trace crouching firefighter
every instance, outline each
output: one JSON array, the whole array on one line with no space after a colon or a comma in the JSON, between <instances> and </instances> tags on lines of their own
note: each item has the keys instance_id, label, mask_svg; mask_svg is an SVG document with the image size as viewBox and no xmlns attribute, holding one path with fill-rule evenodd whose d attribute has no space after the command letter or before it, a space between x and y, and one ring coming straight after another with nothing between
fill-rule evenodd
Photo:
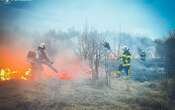
<instances>
[{"instance_id":1,"label":"crouching firefighter","mask_svg":"<svg viewBox=\"0 0 175 110\"><path fill-rule=\"evenodd\" d=\"M28 52L27 57L28 61L30 62L32 66L32 70L35 70L42 71L42 64L46 65L50 68L55 72L57 73L58 72L57 69L55 69L52 65L53 63L48 56L46 51L46 47L45 43L41 43L37 48L37 50L35 51L30 51Z\"/></svg>"},{"instance_id":2,"label":"crouching firefighter","mask_svg":"<svg viewBox=\"0 0 175 110\"><path fill-rule=\"evenodd\" d=\"M124 78L129 79L130 78L130 74L131 70L130 71L131 67L130 63L131 61L131 56L130 49L128 47L124 47L123 50L123 52L121 56L120 57L121 61L121 65L120 63L117 73L117 74L121 76L127 76Z\"/></svg>"}]
</instances>

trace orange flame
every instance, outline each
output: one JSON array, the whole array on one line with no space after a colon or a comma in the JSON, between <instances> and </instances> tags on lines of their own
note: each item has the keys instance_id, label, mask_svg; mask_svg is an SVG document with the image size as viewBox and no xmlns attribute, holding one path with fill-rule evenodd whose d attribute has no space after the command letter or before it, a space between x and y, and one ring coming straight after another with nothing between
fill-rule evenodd
<instances>
[{"instance_id":1,"label":"orange flame","mask_svg":"<svg viewBox=\"0 0 175 110\"><path fill-rule=\"evenodd\" d=\"M20 46L16 44L20 43L18 44L22 44L20 42L16 43L15 45L13 42L9 42L9 44L4 45L0 45L0 49L1 53L0 58L0 81L13 80L26 80L30 79L31 75L31 71L30 64L27 62L26 57L27 50L28 49L24 48L26 46ZM20 40L16 40L18 41ZM25 44L27 44L26 42Z\"/></svg>"},{"instance_id":2,"label":"orange flame","mask_svg":"<svg viewBox=\"0 0 175 110\"><path fill-rule=\"evenodd\" d=\"M6 69L0 69L0 79L1 81L14 80L29 80L31 77L31 68L29 68L24 72L20 72L16 70L14 70L14 71L9 68L4 68Z\"/></svg>"}]
</instances>

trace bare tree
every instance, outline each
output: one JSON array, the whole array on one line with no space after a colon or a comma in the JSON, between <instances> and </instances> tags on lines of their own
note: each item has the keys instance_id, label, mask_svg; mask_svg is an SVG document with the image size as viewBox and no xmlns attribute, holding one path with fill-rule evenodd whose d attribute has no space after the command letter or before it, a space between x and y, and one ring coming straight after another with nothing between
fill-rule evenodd
<instances>
[{"instance_id":1,"label":"bare tree","mask_svg":"<svg viewBox=\"0 0 175 110\"><path fill-rule=\"evenodd\" d=\"M110 71L110 65L109 57L110 49L105 48L103 44L104 44L103 36L97 32L96 31L90 32L85 31L79 39L79 52L82 59L82 60L86 60L88 62L91 69L92 79L94 81L99 79L99 75L101 71L99 69L101 66L105 71L105 84L108 86L110 86L110 76L111 78Z\"/></svg>"},{"instance_id":2,"label":"bare tree","mask_svg":"<svg viewBox=\"0 0 175 110\"><path fill-rule=\"evenodd\" d=\"M101 56L100 38L99 34L95 31L93 32L89 32L85 31L82 35L79 40L79 47L80 45L79 49L80 55L81 56L83 60L87 60L91 69L92 79L95 80L99 78L99 68L100 64Z\"/></svg>"}]
</instances>

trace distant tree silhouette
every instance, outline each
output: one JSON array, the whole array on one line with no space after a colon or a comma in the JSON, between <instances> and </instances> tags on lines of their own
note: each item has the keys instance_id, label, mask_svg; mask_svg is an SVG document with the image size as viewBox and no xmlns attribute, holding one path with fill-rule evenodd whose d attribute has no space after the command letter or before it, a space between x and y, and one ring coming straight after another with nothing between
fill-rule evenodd
<instances>
[{"instance_id":1,"label":"distant tree silhouette","mask_svg":"<svg viewBox=\"0 0 175 110\"><path fill-rule=\"evenodd\" d=\"M165 42L165 52L163 53L167 53L165 55L166 59L166 63L165 67L167 74L168 72L169 77L173 77L171 76L175 77L175 30L170 32L168 37Z\"/></svg>"},{"instance_id":2,"label":"distant tree silhouette","mask_svg":"<svg viewBox=\"0 0 175 110\"><path fill-rule=\"evenodd\" d=\"M161 58L164 58L165 56L165 48L164 41L159 39L157 39L156 41L155 39L156 49L156 53L158 54L155 54Z\"/></svg>"}]
</instances>

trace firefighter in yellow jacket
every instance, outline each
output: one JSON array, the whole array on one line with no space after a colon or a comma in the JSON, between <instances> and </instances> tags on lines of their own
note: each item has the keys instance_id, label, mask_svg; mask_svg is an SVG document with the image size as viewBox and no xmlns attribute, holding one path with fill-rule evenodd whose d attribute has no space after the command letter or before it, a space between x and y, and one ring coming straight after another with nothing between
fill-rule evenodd
<instances>
[{"instance_id":1,"label":"firefighter in yellow jacket","mask_svg":"<svg viewBox=\"0 0 175 110\"><path fill-rule=\"evenodd\" d=\"M126 75L128 79L130 75L131 64L130 66L131 59L131 55L130 51L128 47L124 47L123 50L123 52L121 56L120 55L121 63L119 66L118 72L117 73L121 75L124 73L125 74L124 77Z\"/></svg>"}]
</instances>

